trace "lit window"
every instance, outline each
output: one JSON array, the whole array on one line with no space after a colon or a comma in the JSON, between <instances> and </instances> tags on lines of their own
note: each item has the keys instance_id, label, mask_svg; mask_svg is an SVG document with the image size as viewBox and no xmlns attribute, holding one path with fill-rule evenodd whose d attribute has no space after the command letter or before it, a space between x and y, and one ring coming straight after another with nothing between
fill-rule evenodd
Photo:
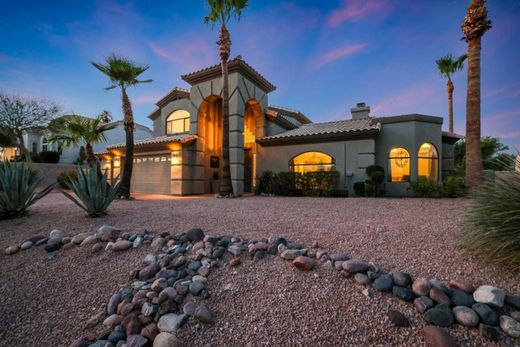
<instances>
[{"instance_id":1,"label":"lit window","mask_svg":"<svg viewBox=\"0 0 520 347\"><path fill-rule=\"evenodd\" d=\"M172 134L188 132L190 127L190 115L188 111L182 110L177 110L172 113L167 117L166 122L166 134Z\"/></svg>"},{"instance_id":2,"label":"lit window","mask_svg":"<svg viewBox=\"0 0 520 347\"><path fill-rule=\"evenodd\" d=\"M409 180L410 174L410 157L409 153L406 149L399 147L390 150L389 157L389 182L405 182Z\"/></svg>"},{"instance_id":3,"label":"lit window","mask_svg":"<svg viewBox=\"0 0 520 347\"><path fill-rule=\"evenodd\" d=\"M334 158L326 154L319 152L305 152L295 157L291 160L289 164L291 172L296 172L303 173L308 172L327 171L334 170L335 166Z\"/></svg>"},{"instance_id":4,"label":"lit window","mask_svg":"<svg viewBox=\"0 0 520 347\"><path fill-rule=\"evenodd\" d=\"M421 145L418 154L418 176L421 177L427 178L434 181L438 181L439 177L438 158L438 153L434 145L430 143L425 143Z\"/></svg>"}]
</instances>

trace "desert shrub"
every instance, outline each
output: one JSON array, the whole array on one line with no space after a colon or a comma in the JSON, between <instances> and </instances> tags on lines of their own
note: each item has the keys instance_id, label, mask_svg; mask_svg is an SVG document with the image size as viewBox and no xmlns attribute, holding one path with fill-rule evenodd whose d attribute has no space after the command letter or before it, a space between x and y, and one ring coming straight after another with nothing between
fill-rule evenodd
<instances>
[{"instance_id":1,"label":"desert shrub","mask_svg":"<svg viewBox=\"0 0 520 347\"><path fill-rule=\"evenodd\" d=\"M59 152L55 151L43 151L39 153L39 162L46 163L58 163L60 158L60 156Z\"/></svg>"},{"instance_id":2,"label":"desert shrub","mask_svg":"<svg viewBox=\"0 0 520 347\"><path fill-rule=\"evenodd\" d=\"M0 219L4 219L8 218L17 217L24 214L30 206L46 195L52 190L54 185L50 185L37 192L36 191L37 186L42 182L43 176L39 175L35 170L32 170L30 164L23 162L5 162L0 165Z\"/></svg>"},{"instance_id":3,"label":"desert shrub","mask_svg":"<svg viewBox=\"0 0 520 347\"><path fill-rule=\"evenodd\" d=\"M335 171L326 171L302 173L286 172L273 173L268 171L262 173L255 191L256 194L272 194L284 196L334 196L339 178L339 172Z\"/></svg>"},{"instance_id":4,"label":"desert shrub","mask_svg":"<svg viewBox=\"0 0 520 347\"><path fill-rule=\"evenodd\" d=\"M107 181L108 177L107 171L100 176L97 161L92 167L85 169L78 167L77 172L78 177L77 181L70 179L64 181L65 185L72 191L72 194L62 190L63 194L81 208L86 211L89 217L97 217L106 215L106 210L117 195L120 183L119 179L110 186Z\"/></svg>"},{"instance_id":5,"label":"desert shrub","mask_svg":"<svg viewBox=\"0 0 520 347\"><path fill-rule=\"evenodd\" d=\"M30 154L31 160L32 162L36 163L40 163L41 161L38 153L31 152ZM23 155L22 157L22 161L25 161L25 157Z\"/></svg>"},{"instance_id":6,"label":"desert shrub","mask_svg":"<svg viewBox=\"0 0 520 347\"><path fill-rule=\"evenodd\" d=\"M261 175L257 182L257 184L255 188L255 195L264 194L273 194L274 192L273 188L274 180L274 175L272 171L264 171Z\"/></svg>"},{"instance_id":7,"label":"desert shrub","mask_svg":"<svg viewBox=\"0 0 520 347\"><path fill-rule=\"evenodd\" d=\"M464 196L465 190L463 177L456 175L449 175L446 180L443 184L442 195L445 197L455 198Z\"/></svg>"},{"instance_id":8,"label":"desert shrub","mask_svg":"<svg viewBox=\"0 0 520 347\"><path fill-rule=\"evenodd\" d=\"M68 171L64 171L59 174L57 178L57 182L59 186L63 189L68 189L68 188L65 182L71 180L78 182L78 174L76 170L70 170Z\"/></svg>"},{"instance_id":9,"label":"desert shrub","mask_svg":"<svg viewBox=\"0 0 520 347\"><path fill-rule=\"evenodd\" d=\"M354 183L353 187L354 193L355 191L356 196L364 196L365 194L365 182L356 182L357 183Z\"/></svg>"},{"instance_id":10,"label":"desert shrub","mask_svg":"<svg viewBox=\"0 0 520 347\"><path fill-rule=\"evenodd\" d=\"M365 172L369 178L369 179L365 181L365 196L377 196L378 189L380 185L384 182L385 176L384 168L378 165L371 165L366 168Z\"/></svg>"},{"instance_id":11,"label":"desert shrub","mask_svg":"<svg viewBox=\"0 0 520 347\"><path fill-rule=\"evenodd\" d=\"M440 184L433 180L429 179L425 177L420 177L415 181L410 181L410 188L412 189L416 196L423 197L438 197L440 194L442 189Z\"/></svg>"},{"instance_id":12,"label":"desert shrub","mask_svg":"<svg viewBox=\"0 0 520 347\"><path fill-rule=\"evenodd\" d=\"M472 200L466 216L464 228L461 239L461 244L471 253L479 257L484 261L512 267L518 269L520 268L520 172L510 172L506 175L497 176L493 182L488 182L472 196Z\"/></svg>"}]
</instances>

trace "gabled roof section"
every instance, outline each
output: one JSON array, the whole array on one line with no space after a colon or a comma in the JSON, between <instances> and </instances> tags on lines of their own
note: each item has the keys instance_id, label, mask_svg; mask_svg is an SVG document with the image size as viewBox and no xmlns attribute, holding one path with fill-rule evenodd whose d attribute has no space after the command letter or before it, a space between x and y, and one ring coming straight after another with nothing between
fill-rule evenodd
<instances>
[{"instance_id":1,"label":"gabled roof section","mask_svg":"<svg viewBox=\"0 0 520 347\"><path fill-rule=\"evenodd\" d=\"M157 100L156 105L160 108L164 107L165 106L169 103L175 100L180 99L185 99L190 97L190 91L186 89L178 87L176 87L171 90L158 101Z\"/></svg>"},{"instance_id":2,"label":"gabled roof section","mask_svg":"<svg viewBox=\"0 0 520 347\"><path fill-rule=\"evenodd\" d=\"M290 117L296 119L299 123L304 124L312 123L312 121L306 116L302 113L300 111L284 107L273 105L269 105L267 109L274 112L281 114L287 117Z\"/></svg>"},{"instance_id":3,"label":"gabled roof section","mask_svg":"<svg viewBox=\"0 0 520 347\"><path fill-rule=\"evenodd\" d=\"M289 130L297 128L297 127L299 127L289 120L283 115L282 114L272 110L266 109L265 112L265 116L270 120L287 130Z\"/></svg>"},{"instance_id":4,"label":"gabled roof section","mask_svg":"<svg viewBox=\"0 0 520 347\"><path fill-rule=\"evenodd\" d=\"M166 135L157 137L153 137L141 140L135 141L134 144L135 147L165 143L172 143L176 142L183 143L187 143L197 139L197 135L189 134L180 134L176 135ZM107 150L112 149L126 148L126 143L120 143L118 144L114 144L106 146Z\"/></svg>"},{"instance_id":5,"label":"gabled roof section","mask_svg":"<svg viewBox=\"0 0 520 347\"><path fill-rule=\"evenodd\" d=\"M295 129L278 134L257 139L257 143L264 145L270 145L287 144L307 142L318 142L335 141L344 139L364 137L372 137L380 132L381 124L372 118L337 121L321 123L311 123L302 125Z\"/></svg>"},{"instance_id":6,"label":"gabled roof section","mask_svg":"<svg viewBox=\"0 0 520 347\"><path fill-rule=\"evenodd\" d=\"M228 62L228 73L239 72L267 93L274 91L277 88L250 65L243 60L241 56L238 56ZM193 85L216 78L221 76L221 68L220 63L188 74L182 75L181 78L191 85Z\"/></svg>"},{"instance_id":7,"label":"gabled roof section","mask_svg":"<svg viewBox=\"0 0 520 347\"><path fill-rule=\"evenodd\" d=\"M156 118L161 115L161 109L159 108L155 108L147 117L150 119L154 120Z\"/></svg>"}]
</instances>

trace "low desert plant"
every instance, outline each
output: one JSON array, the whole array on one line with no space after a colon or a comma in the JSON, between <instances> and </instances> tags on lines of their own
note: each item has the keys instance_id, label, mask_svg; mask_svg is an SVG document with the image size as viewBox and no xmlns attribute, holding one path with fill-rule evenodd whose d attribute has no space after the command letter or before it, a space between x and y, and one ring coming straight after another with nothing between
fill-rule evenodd
<instances>
[{"instance_id":1,"label":"low desert plant","mask_svg":"<svg viewBox=\"0 0 520 347\"><path fill-rule=\"evenodd\" d=\"M339 172L335 171L325 171L301 173L293 172L284 172L274 173L267 171L262 173L255 191L256 194L273 194L283 196L335 196L336 187L339 179ZM343 195L346 193L337 193Z\"/></svg>"},{"instance_id":2,"label":"low desert plant","mask_svg":"<svg viewBox=\"0 0 520 347\"><path fill-rule=\"evenodd\" d=\"M59 174L57 178L57 184L58 184L60 188L64 189L68 189L68 188L65 182L68 181L72 180L77 182L78 180L78 174L76 170L71 170L69 171L64 171Z\"/></svg>"},{"instance_id":3,"label":"low desert plant","mask_svg":"<svg viewBox=\"0 0 520 347\"><path fill-rule=\"evenodd\" d=\"M366 196L377 196L379 186L384 182L385 176L384 168L378 165L371 165L366 168L365 172L369 178L369 179L365 181L365 188L364 188Z\"/></svg>"},{"instance_id":4,"label":"low desert plant","mask_svg":"<svg viewBox=\"0 0 520 347\"><path fill-rule=\"evenodd\" d=\"M416 196L421 197L426 197L430 198L439 196L442 190L442 186L436 181L429 179L425 177L420 177L415 181L410 181L410 188L412 189Z\"/></svg>"},{"instance_id":5,"label":"low desert plant","mask_svg":"<svg viewBox=\"0 0 520 347\"><path fill-rule=\"evenodd\" d=\"M264 171L258 180L255 189L255 193L256 195L263 194L273 194L274 192L273 185L274 179L274 175L272 171Z\"/></svg>"},{"instance_id":6,"label":"low desert plant","mask_svg":"<svg viewBox=\"0 0 520 347\"><path fill-rule=\"evenodd\" d=\"M461 244L471 253L483 259L483 261L512 267L520 270L520 173L511 171L504 175L497 176L493 182L488 182L473 195L471 204L468 210L463 233L461 239Z\"/></svg>"},{"instance_id":7,"label":"low desert plant","mask_svg":"<svg viewBox=\"0 0 520 347\"><path fill-rule=\"evenodd\" d=\"M449 175L446 180L443 184L442 195L445 197L455 198L464 196L465 190L464 185L464 181L463 177L456 175Z\"/></svg>"},{"instance_id":8,"label":"low desert plant","mask_svg":"<svg viewBox=\"0 0 520 347\"><path fill-rule=\"evenodd\" d=\"M46 187L37 193L36 188L44 178L35 171L31 169L31 165L25 162L15 162L13 163L5 162L0 165L0 219L12 218L20 216L26 213L27 209L33 204L46 195L53 189L53 184Z\"/></svg>"},{"instance_id":9,"label":"low desert plant","mask_svg":"<svg viewBox=\"0 0 520 347\"><path fill-rule=\"evenodd\" d=\"M107 181L108 177L107 172L99 176L98 163L94 163L92 167L84 169L77 167L78 180L69 179L64 181L67 188L71 190L74 195L63 190L62 193L68 198L81 208L86 211L89 217L97 217L106 215L106 210L117 195L120 183L119 179L110 186Z\"/></svg>"},{"instance_id":10,"label":"low desert plant","mask_svg":"<svg viewBox=\"0 0 520 347\"><path fill-rule=\"evenodd\" d=\"M356 195L361 197L365 195L365 182L357 182L353 184L353 189Z\"/></svg>"}]
</instances>

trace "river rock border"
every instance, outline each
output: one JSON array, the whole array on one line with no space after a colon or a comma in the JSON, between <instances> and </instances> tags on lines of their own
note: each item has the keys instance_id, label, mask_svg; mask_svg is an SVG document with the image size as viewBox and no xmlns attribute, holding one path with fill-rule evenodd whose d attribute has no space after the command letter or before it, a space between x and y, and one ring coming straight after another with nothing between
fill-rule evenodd
<instances>
[{"instance_id":1,"label":"river rock border","mask_svg":"<svg viewBox=\"0 0 520 347\"><path fill-rule=\"evenodd\" d=\"M399 271L386 272L374 263L351 258L345 253L329 253L321 249L316 241L310 249L299 243L280 238L257 240L244 240L230 236L214 237L205 235L201 229L192 229L180 235L164 233L157 237L149 231L134 234L122 233L116 228L104 225L94 233L82 233L69 238L60 230L53 230L48 237L39 236L23 241L20 246L11 246L6 249L6 255L28 249L35 245L44 245L50 256L55 256L58 249L75 245L92 245L93 253L102 250L116 252L138 247L144 243L150 244L155 254L149 254L144 258L142 267L132 271L130 281L109 299L105 309L98 312L86 322L85 327L90 328L102 323L104 329L97 335L84 336L73 342L69 347L170 347L183 345L174 334L191 318L202 324L213 324L215 315L203 300L209 298L211 293L207 289L208 276L219 266L237 267L241 264L240 257L248 254L253 259L260 259L269 254L291 262L298 270L311 271L319 265L327 268L366 287L362 293L370 297L368 287L391 294L406 302L412 303L430 325L423 327L422 333L426 343L432 346L456 346L456 341L444 328L456 323L469 328L478 328L483 336L495 342L500 338L499 327L506 334L514 338L520 337L520 311L520 296L508 294L502 289L488 285L474 286L470 283L459 279L452 279L446 283L433 279L419 278L413 279L407 272ZM387 316L396 326L405 327L410 325L408 319L398 311L389 310ZM104 247L102 242L109 242Z\"/></svg>"}]
</instances>

